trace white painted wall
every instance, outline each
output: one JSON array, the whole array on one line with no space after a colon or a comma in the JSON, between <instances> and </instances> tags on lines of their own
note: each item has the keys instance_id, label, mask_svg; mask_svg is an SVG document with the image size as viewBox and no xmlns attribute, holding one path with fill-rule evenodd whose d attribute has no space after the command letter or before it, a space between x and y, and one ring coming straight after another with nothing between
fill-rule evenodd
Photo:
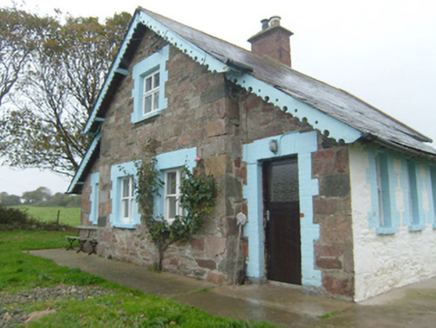
<instances>
[{"instance_id":1,"label":"white painted wall","mask_svg":"<svg viewBox=\"0 0 436 328\"><path fill-rule=\"evenodd\" d=\"M361 301L396 288L436 276L436 231L433 227L432 220L427 219L426 228L422 231L410 232L408 225L404 225L402 217L400 219L399 232L391 235L380 235L376 233L376 228L369 228L368 215L373 209L371 202L371 191L367 178L367 170L369 166L369 156L364 147L352 145L349 150L350 173L351 185L353 234L355 273L355 301ZM397 186L394 193L391 193L391 200L400 214L404 215L404 195L408 195L408 191ZM423 205L426 210L432 211L433 202L430 206ZM428 219L430 213L425 213Z\"/></svg>"}]
</instances>

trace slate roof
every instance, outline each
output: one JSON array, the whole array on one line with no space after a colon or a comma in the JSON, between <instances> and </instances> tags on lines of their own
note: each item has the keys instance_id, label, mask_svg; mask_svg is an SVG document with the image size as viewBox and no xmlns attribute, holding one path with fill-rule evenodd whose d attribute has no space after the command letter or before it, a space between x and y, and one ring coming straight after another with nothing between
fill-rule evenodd
<instances>
[{"instance_id":1,"label":"slate roof","mask_svg":"<svg viewBox=\"0 0 436 328\"><path fill-rule=\"evenodd\" d=\"M346 124L361 132L364 139L383 143L396 148L422 151L432 156L436 154L436 150L426 143L432 142L432 140L347 92L329 85L292 69L258 56L242 48L207 34L145 9L139 9L157 20L170 29L223 63L230 61L239 62L252 68L252 72L248 73L256 78Z\"/></svg>"}]
</instances>

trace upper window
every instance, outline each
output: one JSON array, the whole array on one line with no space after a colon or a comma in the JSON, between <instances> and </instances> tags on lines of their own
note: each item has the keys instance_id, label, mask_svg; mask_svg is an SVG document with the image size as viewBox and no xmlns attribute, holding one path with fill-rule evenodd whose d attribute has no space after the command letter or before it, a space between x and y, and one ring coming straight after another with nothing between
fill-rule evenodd
<instances>
[{"instance_id":1,"label":"upper window","mask_svg":"<svg viewBox=\"0 0 436 328\"><path fill-rule=\"evenodd\" d=\"M166 69L166 62L169 57L169 46L165 46L159 51L146 58L134 66L132 74L134 81L134 88L132 91L132 95L134 102L133 112L131 118L131 122L135 123L160 114L163 109L167 108L167 98L165 98L165 84L168 78L168 72Z\"/></svg>"},{"instance_id":2,"label":"upper window","mask_svg":"<svg viewBox=\"0 0 436 328\"><path fill-rule=\"evenodd\" d=\"M159 71L158 71L144 77L144 90L143 111L144 115L152 111L159 109Z\"/></svg>"},{"instance_id":3,"label":"upper window","mask_svg":"<svg viewBox=\"0 0 436 328\"><path fill-rule=\"evenodd\" d=\"M184 212L182 207L180 203L181 195L180 189L183 176L183 169L176 169L178 170L165 171L165 211L164 209L165 216L165 220L171 223L178 216L183 216Z\"/></svg>"}]
</instances>

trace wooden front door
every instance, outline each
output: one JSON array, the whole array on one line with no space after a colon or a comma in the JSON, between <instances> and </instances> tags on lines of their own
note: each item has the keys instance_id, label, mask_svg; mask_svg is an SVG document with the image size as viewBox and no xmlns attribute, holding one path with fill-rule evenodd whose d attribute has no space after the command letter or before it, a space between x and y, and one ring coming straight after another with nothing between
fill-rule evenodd
<instances>
[{"instance_id":1,"label":"wooden front door","mask_svg":"<svg viewBox=\"0 0 436 328\"><path fill-rule=\"evenodd\" d=\"M300 218L299 190L298 173L298 161L296 157L277 160L263 163L263 170L264 204L266 223L266 240L265 244L266 250L266 262L267 278L271 280L288 283L301 285L301 251Z\"/></svg>"}]
</instances>

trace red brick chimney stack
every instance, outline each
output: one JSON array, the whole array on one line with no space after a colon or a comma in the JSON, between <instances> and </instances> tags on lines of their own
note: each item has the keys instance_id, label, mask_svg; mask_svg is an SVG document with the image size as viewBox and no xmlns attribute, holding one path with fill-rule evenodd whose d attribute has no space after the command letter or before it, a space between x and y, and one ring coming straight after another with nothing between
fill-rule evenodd
<instances>
[{"instance_id":1,"label":"red brick chimney stack","mask_svg":"<svg viewBox=\"0 0 436 328\"><path fill-rule=\"evenodd\" d=\"M293 34L292 32L280 26L281 17L277 16L273 16L269 19L263 19L261 22L262 26L262 30L247 41L251 43L252 48L252 52L263 57L265 55L279 61L284 65L291 66L291 55L290 38Z\"/></svg>"}]
</instances>

